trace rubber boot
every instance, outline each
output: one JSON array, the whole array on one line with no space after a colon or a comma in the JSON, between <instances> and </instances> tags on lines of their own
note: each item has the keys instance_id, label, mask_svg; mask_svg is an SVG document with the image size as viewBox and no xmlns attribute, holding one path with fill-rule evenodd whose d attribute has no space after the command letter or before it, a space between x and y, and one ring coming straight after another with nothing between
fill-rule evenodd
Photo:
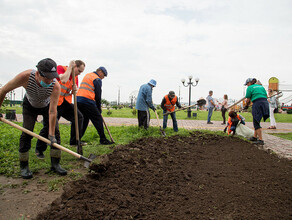
<instances>
[{"instance_id":1,"label":"rubber boot","mask_svg":"<svg viewBox=\"0 0 292 220\"><path fill-rule=\"evenodd\" d=\"M51 170L62 176L67 175L67 171L61 167L59 163L60 163L61 155L61 151L56 149L51 149L50 153L51 157Z\"/></svg>"},{"instance_id":2,"label":"rubber boot","mask_svg":"<svg viewBox=\"0 0 292 220\"><path fill-rule=\"evenodd\" d=\"M29 169L28 162L29 156L29 152L25 152L23 153L19 153L20 167L20 174L23 179L31 179L33 176L32 177L32 173Z\"/></svg>"}]
</instances>

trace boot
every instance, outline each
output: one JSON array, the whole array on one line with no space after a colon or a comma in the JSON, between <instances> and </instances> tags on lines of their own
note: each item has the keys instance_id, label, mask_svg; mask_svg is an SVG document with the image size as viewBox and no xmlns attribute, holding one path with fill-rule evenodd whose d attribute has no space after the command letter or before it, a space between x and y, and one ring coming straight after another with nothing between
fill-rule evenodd
<instances>
[{"instance_id":1,"label":"boot","mask_svg":"<svg viewBox=\"0 0 292 220\"><path fill-rule=\"evenodd\" d=\"M60 163L61 153L61 151L57 149L52 149L50 150L51 162L51 170L62 176L67 175L67 171L61 167L59 163Z\"/></svg>"},{"instance_id":2,"label":"boot","mask_svg":"<svg viewBox=\"0 0 292 220\"><path fill-rule=\"evenodd\" d=\"M32 172L29 169L28 162L29 156L29 152L25 152L23 153L19 153L20 165L20 174L23 179L30 179L34 176L32 176Z\"/></svg>"},{"instance_id":3,"label":"boot","mask_svg":"<svg viewBox=\"0 0 292 220\"><path fill-rule=\"evenodd\" d=\"M60 163L60 158L51 157L51 170L62 176L67 175L67 171L60 166L59 161Z\"/></svg>"}]
</instances>

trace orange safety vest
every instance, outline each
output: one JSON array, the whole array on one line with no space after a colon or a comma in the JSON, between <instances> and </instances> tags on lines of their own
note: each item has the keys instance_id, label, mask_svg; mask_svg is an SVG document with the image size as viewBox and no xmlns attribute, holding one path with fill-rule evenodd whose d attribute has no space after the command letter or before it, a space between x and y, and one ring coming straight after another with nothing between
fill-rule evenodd
<instances>
[{"instance_id":1,"label":"orange safety vest","mask_svg":"<svg viewBox=\"0 0 292 220\"><path fill-rule=\"evenodd\" d=\"M177 96L175 96L170 102L170 100L168 96L169 95L165 95L165 97L164 97L166 101L166 103L164 105L167 111L172 112L175 110L175 105L177 101Z\"/></svg>"},{"instance_id":2,"label":"orange safety vest","mask_svg":"<svg viewBox=\"0 0 292 220\"><path fill-rule=\"evenodd\" d=\"M81 83L77 93L77 96L81 96L89 99L95 101L95 94L93 81L98 78L100 78L96 73L92 72L85 75Z\"/></svg>"},{"instance_id":3,"label":"orange safety vest","mask_svg":"<svg viewBox=\"0 0 292 220\"><path fill-rule=\"evenodd\" d=\"M230 131L233 122L231 117L229 117L228 120L228 136L231 132L231 129ZM237 118L240 122L241 120L241 119L239 115L237 115Z\"/></svg>"},{"instance_id":4,"label":"orange safety vest","mask_svg":"<svg viewBox=\"0 0 292 220\"><path fill-rule=\"evenodd\" d=\"M73 78L71 77L66 83L62 83L61 80L58 80L59 83L61 88L61 92L59 97L58 106L59 106L63 103L64 99L69 103L71 104L72 102L72 93L71 93L73 86ZM66 66L62 66L66 72L68 67ZM78 76L75 76L75 82L77 82Z\"/></svg>"}]
</instances>

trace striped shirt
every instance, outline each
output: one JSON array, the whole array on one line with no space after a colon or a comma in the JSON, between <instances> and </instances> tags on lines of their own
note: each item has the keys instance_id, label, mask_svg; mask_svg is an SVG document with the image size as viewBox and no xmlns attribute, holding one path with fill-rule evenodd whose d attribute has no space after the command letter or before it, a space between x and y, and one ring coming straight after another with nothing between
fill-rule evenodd
<instances>
[{"instance_id":1,"label":"striped shirt","mask_svg":"<svg viewBox=\"0 0 292 220\"><path fill-rule=\"evenodd\" d=\"M33 107L38 108L42 108L47 106L50 102L50 96L53 90L55 83L55 79L52 84L47 88L42 87L37 84L35 77L36 70L32 70L31 74L29 78L28 83L26 90L26 96L29 102Z\"/></svg>"}]
</instances>

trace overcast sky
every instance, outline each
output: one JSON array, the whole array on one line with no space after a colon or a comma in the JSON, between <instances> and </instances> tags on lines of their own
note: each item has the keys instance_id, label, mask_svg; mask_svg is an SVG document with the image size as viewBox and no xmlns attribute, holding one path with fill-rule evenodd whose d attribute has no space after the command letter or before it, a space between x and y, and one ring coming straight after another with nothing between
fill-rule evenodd
<instances>
[{"instance_id":1,"label":"overcast sky","mask_svg":"<svg viewBox=\"0 0 292 220\"><path fill-rule=\"evenodd\" d=\"M291 74L292 70L292 0L286 0L168 0L82 0L0 0L0 84L4 84L22 71L35 67L39 60L49 57L55 60L58 65L67 65L71 59L82 59L86 64L86 68L80 79L87 73L91 72L100 66L106 67L108 71L108 77L103 80L103 98L112 101L117 100L119 87L120 89L120 101L129 101L129 95L151 79L156 79L157 86L153 91L153 99L156 104L160 103L164 95L173 90L182 97L182 102L188 102L188 88L182 86L181 79L191 75L200 79L198 85L192 88L192 102L202 97L206 98L209 90L214 90L214 98L222 98L224 94L228 94L229 98L236 99L242 98L245 89L243 85L247 77L254 77L267 85L270 77L277 77L282 84L292 84ZM21 90L17 90L16 100L21 98Z\"/></svg>"}]
</instances>

